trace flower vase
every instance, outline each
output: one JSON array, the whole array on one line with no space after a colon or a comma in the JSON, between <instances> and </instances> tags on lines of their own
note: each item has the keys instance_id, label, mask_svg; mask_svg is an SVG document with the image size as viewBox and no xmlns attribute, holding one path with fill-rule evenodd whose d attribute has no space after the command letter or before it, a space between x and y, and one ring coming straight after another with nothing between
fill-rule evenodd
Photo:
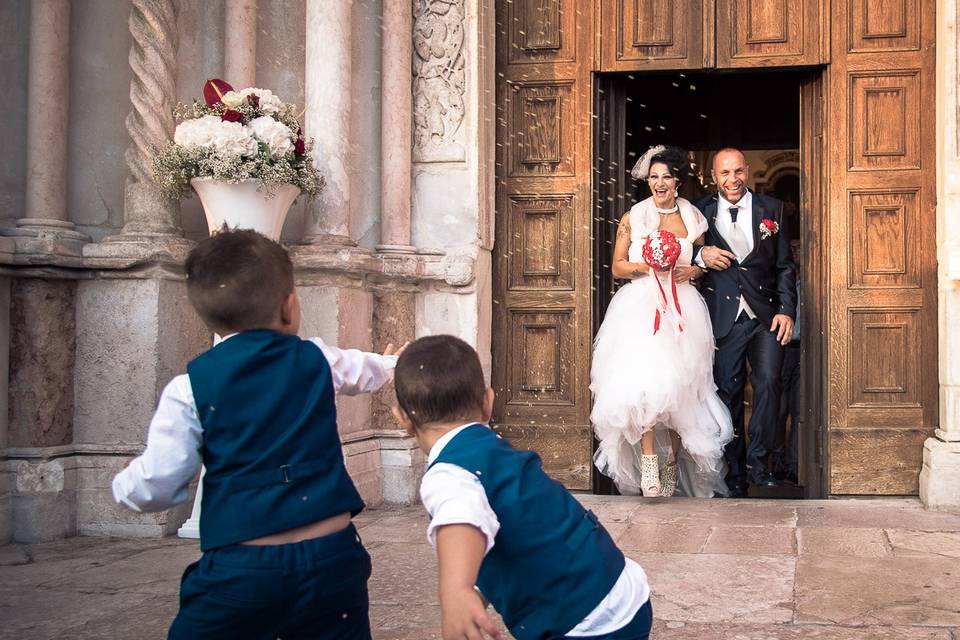
<instances>
[{"instance_id":1,"label":"flower vase","mask_svg":"<svg viewBox=\"0 0 960 640\"><path fill-rule=\"evenodd\" d=\"M208 177L191 179L191 184L201 200L210 233L214 234L226 224L229 228L252 229L274 240L279 240L284 222L290 207L301 191L298 187L288 184L273 186L269 191L257 180L248 179L237 183L220 182Z\"/></svg>"}]
</instances>

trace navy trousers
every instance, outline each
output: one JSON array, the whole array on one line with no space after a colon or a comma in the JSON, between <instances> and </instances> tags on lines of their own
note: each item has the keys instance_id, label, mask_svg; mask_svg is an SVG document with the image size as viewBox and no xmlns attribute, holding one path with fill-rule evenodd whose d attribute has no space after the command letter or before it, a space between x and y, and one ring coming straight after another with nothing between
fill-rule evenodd
<instances>
[{"instance_id":1,"label":"navy trousers","mask_svg":"<svg viewBox=\"0 0 960 640\"><path fill-rule=\"evenodd\" d=\"M625 626L611 633L597 636L564 636L570 640L647 640L652 627L652 606L649 599L639 610L632 620Z\"/></svg>"},{"instance_id":2,"label":"navy trousers","mask_svg":"<svg viewBox=\"0 0 960 640\"><path fill-rule=\"evenodd\" d=\"M290 640L312 639L335 640L370 640L367 582L371 571L370 557L364 548L354 526L350 525L343 530L324 537L287 545L233 545L204 553L201 558L186 569L181 582L180 609L169 630L168 639Z\"/></svg>"},{"instance_id":3,"label":"navy trousers","mask_svg":"<svg viewBox=\"0 0 960 640\"><path fill-rule=\"evenodd\" d=\"M729 489L746 488L750 475L766 471L766 457L773 450L776 424L779 416L781 388L781 372L784 349L776 339L776 334L757 320L751 320L742 312L728 334L718 340L714 363L714 378L718 388L718 395L730 411L735 437L726 447L725 456L728 467L726 481ZM751 382L753 393L753 406L748 430L750 441L748 448L744 434L744 390L746 379L746 364L748 360L751 368Z\"/></svg>"}]
</instances>

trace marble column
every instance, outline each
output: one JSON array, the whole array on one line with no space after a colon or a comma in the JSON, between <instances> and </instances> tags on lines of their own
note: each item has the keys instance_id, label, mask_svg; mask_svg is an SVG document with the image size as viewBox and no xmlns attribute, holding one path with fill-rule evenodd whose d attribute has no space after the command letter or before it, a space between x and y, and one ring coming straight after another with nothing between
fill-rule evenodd
<instances>
[{"instance_id":1,"label":"marble column","mask_svg":"<svg viewBox=\"0 0 960 640\"><path fill-rule=\"evenodd\" d=\"M960 509L960 140L960 101L958 97L958 83L960 76L957 28L958 0L939 0L937 8L937 59L936 82L937 112L937 197L938 257L939 375L940 381L939 426L934 436L925 442L923 456L924 461L920 476L920 495L926 507L937 509Z\"/></svg>"},{"instance_id":2,"label":"marble column","mask_svg":"<svg viewBox=\"0 0 960 640\"><path fill-rule=\"evenodd\" d=\"M256 86L257 0L227 0L225 18L225 62L224 79L237 89Z\"/></svg>"},{"instance_id":3,"label":"marble column","mask_svg":"<svg viewBox=\"0 0 960 640\"><path fill-rule=\"evenodd\" d=\"M155 152L172 140L175 124L173 109L176 103L177 37L177 0L132 0L129 27L132 43L128 61L132 71L130 90L131 109L124 123L132 140L124 155L128 172L124 196L124 225L120 234L109 237L102 243L89 245L84 251L84 257L112 259L139 258L161 255L182 259L191 244L182 237L179 222L179 202L169 200L163 196L153 178L152 159Z\"/></svg>"},{"instance_id":4,"label":"marble column","mask_svg":"<svg viewBox=\"0 0 960 640\"><path fill-rule=\"evenodd\" d=\"M351 106L351 28L352 0L306 0L306 51L305 82L306 106L304 125L305 135L314 140L314 160L319 171L326 181L326 187L321 194L308 208L304 232L304 242L308 244L330 244L343 245L354 244L349 235L350 203L350 157L351 143L350 128Z\"/></svg>"},{"instance_id":5,"label":"marble column","mask_svg":"<svg viewBox=\"0 0 960 640\"><path fill-rule=\"evenodd\" d=\"M25 191L25 214L8 233L15 238L17 253L51 252L56 254L77 255L89 237L75 231L67 212L67 184L68 156L64 151L68 136L66 115L69 111L70 0L32 0L30 12L30 37L28 67L27 163Z\"/></svg>"},{"instance_id":6,"label":"marble column","mask_svg":"<svg viewBox=\"0 0 960 640\"><path fill-rule=\"evenodd\" d=\"M376 249L391 252L414 252L411 243L411 179L412 157L412 34L413 25L412 6L410 0L383 0L382 27L381 116L381 244Z\"/></svg>"}]
</instances>

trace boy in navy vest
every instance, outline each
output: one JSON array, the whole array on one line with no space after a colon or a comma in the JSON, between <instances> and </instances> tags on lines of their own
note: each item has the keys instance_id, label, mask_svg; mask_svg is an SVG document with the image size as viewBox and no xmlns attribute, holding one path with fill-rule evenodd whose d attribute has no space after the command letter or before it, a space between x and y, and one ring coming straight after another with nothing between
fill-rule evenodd
<instances>
[{"instance_id":1,"label":"boy in navy vest","mask_svg":"<svg viewBox=\"0 0 960 640\"><path fill-rule=\"evenodd\" d=\"M253 231L224 231L200 242L185 261L189 300L208 327L224 339L189 363L186 374L175 377L164 390L149 429L146 451L113 479L114 499L136 511L159 511L186 500L189 482L205 464L200 525L202 558L188 567L181 582L180 608L168 638L289 639L293 638L370 639L367 585L371 562L350 520L365 507L345 468L336 423L334 392L352 394L376 390L390 379L397 357L337 349L316 338L297 338L301 316L290 257L282 246Z\"/></svg>"},{"instance_id":2,"label":"boy in navy vest","mask_svg":"<svg viewBox=\"0 0 960 640\"><path fill-rule=\"evenodd\" d=\"M415 436L428 458L428 469L422 481L421 498L431 518L427 533L439 560L439 587L443 639L480 638L483 632L499 638L496 626L486 612L483 598L491 602L517 640L550 640L560 638L642 640L649 636L652 614L646 577L640 566L625 557L591 511L586 511L562 485L546 476L536 453L516 451L487 426L493 407L494 390L486 388L478 355L469 345L450 335L420 338L409 345L397 362L395 386L398 403L393 415L408 433Z\"/></svg>"}]
</instances>

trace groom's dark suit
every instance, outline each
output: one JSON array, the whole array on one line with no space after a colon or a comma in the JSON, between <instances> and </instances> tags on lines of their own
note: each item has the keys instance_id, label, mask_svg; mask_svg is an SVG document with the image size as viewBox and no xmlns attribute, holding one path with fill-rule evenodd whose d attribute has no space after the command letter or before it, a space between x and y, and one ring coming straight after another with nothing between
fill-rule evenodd
<instances>
[{"instance_id":1,"label":"groom's dark suit","mask_svg":"<svg viewBox=\"0 0 960 640\"><path fill-rule=\"evenodd\" d=\"M783 218L783 203L773 198L751 192L752 210L753 249L749 254L723 271L707 269L701 292L708 306L717 345L714 363L714 376L720 397L730 410L736 437L727 447L725 456L728 465L727 484L734 492L745 491L750 467L750 481L766 470L766 457L772 449L779 409L783 348L770 328L774 316L781 313L794 319L797 302L794 265ZM717 227L718 195L713 193L696 204L709 223L704 245L719 247L735 253ZM753 393L752 414L749 427L750 444L748 449L744 437L743 394L747 359L750 363ZM778 223L779 231L766 237L759 230L764 219ZM745 311L738 314L741 295L757 317L751 320Z\"/></svg>"}]
</instances>

